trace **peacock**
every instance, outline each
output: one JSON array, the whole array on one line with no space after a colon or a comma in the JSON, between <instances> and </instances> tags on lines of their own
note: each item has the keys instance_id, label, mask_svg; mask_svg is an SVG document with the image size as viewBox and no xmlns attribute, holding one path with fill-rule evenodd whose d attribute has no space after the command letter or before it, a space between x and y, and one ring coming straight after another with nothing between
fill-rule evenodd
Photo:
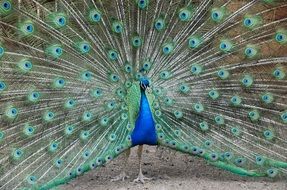
<instances>
[{"instance_id":1,"label":"peacock","mask_svg":"<svg viewBox=\"0 0 287 190\"><path fill-rule=\"evenodd\" d=\"M205 160L207 164L247 177L287 177L287 0L70 0L0 0L0 190L29 189L38 189L45 190L66 183L88 171L104 166L121 154L128 158L131 148L138 146L139 174L135 181L144 183L148 178L143 175L141 164L143 146L163 146ZM113 180L121 180L127 177L124 171L128 164L126 158L122 173Z\"/></svg>"}]
</instances>

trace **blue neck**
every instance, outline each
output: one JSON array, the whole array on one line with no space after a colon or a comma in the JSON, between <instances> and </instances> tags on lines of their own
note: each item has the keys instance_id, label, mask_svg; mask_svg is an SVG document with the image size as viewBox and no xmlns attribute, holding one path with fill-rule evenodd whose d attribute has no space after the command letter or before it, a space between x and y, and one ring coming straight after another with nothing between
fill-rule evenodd
<instances>
[{"instance_id":1,"label":"blue neck","mask_svg":"<svg viewBox=\"0 0 287 190\"><path fill-rule=\"evenodd\" d=\"M144 90L141 89L141 95L140 108L138 116L136 121L134 130L133 131L131 136L132 140L132 146L147 144L148 145L156 145L157 143L157 137L155 127L155 123L153 119L152 113L150 108L149 103Z\"/></svg>"}]
</instances>

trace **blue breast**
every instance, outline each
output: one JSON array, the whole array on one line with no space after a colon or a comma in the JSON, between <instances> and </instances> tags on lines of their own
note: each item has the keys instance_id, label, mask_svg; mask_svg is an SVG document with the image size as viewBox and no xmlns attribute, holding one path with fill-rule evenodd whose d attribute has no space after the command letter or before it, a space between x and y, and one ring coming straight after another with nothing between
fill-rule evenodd
<instances>
[{"instance_id":1,"label":"blue breast","mask_svg":"<svg viewBox=\"0 0 287 190\"><path fill-rule=\"evenodd\" d=\"M139 114L135 124L135 127L133 131L131 136L132 142L132 146L147 144L148 145L156 145L157 143L157 137L155 127L155 123L153 119L152 113L146 96L144 91L141 92L141 96L140 109Z\"/></svg>"}]
</instances>

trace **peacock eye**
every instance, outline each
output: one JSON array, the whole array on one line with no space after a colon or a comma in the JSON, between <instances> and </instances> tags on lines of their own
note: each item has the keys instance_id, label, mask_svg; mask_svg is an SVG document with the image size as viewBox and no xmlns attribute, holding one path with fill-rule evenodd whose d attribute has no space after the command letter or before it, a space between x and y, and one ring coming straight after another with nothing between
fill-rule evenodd
<instances>
[{"instance_id":1,"label":"peacock eye","mask_svg":"<svg viewBox=\"0 0 287 190\"><path fill-rule=\"evenodd\" d=\"M282 41L284 39L283 35L279 34L276 36L276 38L278 41Z\"/></svg>"},{"instance_id":2,"label":"peacock eye","mask_svg":"<svg viewBox=\"0 0 287 190\"><path fill-rule=\"evenodd\" d=\"M252 23L250 19L246 19L244 23L248 26Z\"/></svg>"},{"instance_id":3,"label":"peacock eye","mask_svg":"<svg viewBox=\"0 0 287 190\"><path fill-rule=\"evenodd\" d=\"M30 25L28 25L27 28L28 31L30 31L34 28Z\"/></svg>"},{"instance_id":4,"label":"peacock eye","mask_svg":"<svg viewBox=\"0 0 287 190\"><path fill-rule=\"evenodd\" d=\"M59 23L62 25L66 24L65 23L65 19L62 17L58 19Z\"/></svg>"},{"instance_id":5,"label":"peacock eye","mask_svg":"<svg viewBox=\"0 0 287 190\"><path fill-rule=\"evenodd\" d=\"M181 15L184 19L185 18L187 17L186 13L182 13Z\"/></svg>"},{"instance_id":6,"label":"peacock eye","mask_svg":"<svg viewBox=\"0 0 287 190\"><path fill-rule=\"evenodd\" d=\"M11 8L11 4L9 2L5 1L3 4L3 6L5 10L9 10Z\"/></svg>"}]
</instances>

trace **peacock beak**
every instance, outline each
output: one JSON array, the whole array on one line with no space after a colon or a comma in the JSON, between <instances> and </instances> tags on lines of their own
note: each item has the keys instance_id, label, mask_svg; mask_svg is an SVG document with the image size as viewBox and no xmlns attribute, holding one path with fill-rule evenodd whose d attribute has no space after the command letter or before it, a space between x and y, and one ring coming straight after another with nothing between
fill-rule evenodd
<instances>
[{"instance_id":1,"label":"peacock beak","mask_svg":"<svg viewBox=\"0 0 287 190\"><path fill-rule=\"evenodd\" d=\"M144 91L147 87L141 80L140 82L140 86Z\"/></svg>"}]
</instances>

